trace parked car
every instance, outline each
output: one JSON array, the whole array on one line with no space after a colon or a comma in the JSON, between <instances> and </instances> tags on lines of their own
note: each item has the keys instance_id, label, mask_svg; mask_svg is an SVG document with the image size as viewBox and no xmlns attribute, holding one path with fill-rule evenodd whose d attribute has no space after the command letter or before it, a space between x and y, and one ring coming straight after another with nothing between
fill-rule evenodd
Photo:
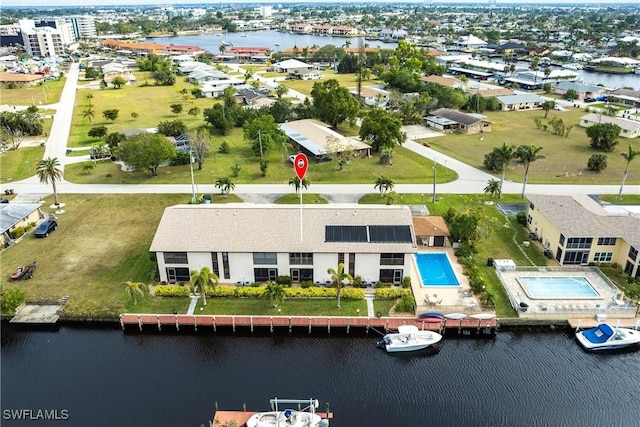
<instances>
[{"instance_id":1,"label":"parked car","mask_svg":"<svg viewBox=\"0 0 640 427\"><path fill-rule=\"evenodd\" d=\"M54 219L48 218L43 221L36 229L34 233L35 237L42 237L40 238L48 237L50 232L57 229L57 223Z\"/></svg>"},{"instance_id":2,"label":"parked car","mask_svg":"<svg viewBox=\"0 0 640 427\"><path fill-rule=\"evenodd\" d=\"M9 203L9 200L5 198L0 198L0 203Z\"/></svg>"},{"instance_id":3,"label":"parked car","mask_svg":"<svg viewBox=\"0 0 640 427\"><path fill-rule=\"evenodd\" d=\"M112 154L110 152L106 151L92 151L90 155L90 159L94 160L98 159L111 158L112 156Z\"/></svg>"},{"instance_id":4,"label":"parked car","mask_svg":"<svg viewBox=\"0 0 640 427\"><path fill-rule=\"evenodd\" d=\"M585 97L583 101L586 103L591 103L596 101L596 99L591 97Z\"/></svg>"}]
</instances>

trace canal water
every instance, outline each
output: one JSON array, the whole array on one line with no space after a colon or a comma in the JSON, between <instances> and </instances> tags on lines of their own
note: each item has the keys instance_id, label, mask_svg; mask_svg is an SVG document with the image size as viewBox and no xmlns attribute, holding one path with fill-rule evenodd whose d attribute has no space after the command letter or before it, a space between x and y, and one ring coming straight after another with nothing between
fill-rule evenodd
<instances>
[{"instance_id":1,"label":"canal water","mask_svg":"<svg viewBox=\"0 0 640 427\"><path fill-rule=\"evenodd\" d=\"M640 380L640 350L607 354L587 354L576 344L572 331L547 333L501 331L493 338L446 337L437 347L410 354L390 355L375 347L376 334L316 331L312 334L236 334L201 329L196 333L125 333L117 328L64 326L56 331L22 330L3 322L2 327L1 390L2 426L76 426L189 427L208 426L217 403L220 409L241 409L244 402L249 410L267 410L270 398L316 398L335 414L334 427L385 426L415 427L432 426L637 426L640 419ZM32 418L40 410L57 411L69 419L41 422L11 419L16 410L29 410Z\"/></svg>"}]
</instances>

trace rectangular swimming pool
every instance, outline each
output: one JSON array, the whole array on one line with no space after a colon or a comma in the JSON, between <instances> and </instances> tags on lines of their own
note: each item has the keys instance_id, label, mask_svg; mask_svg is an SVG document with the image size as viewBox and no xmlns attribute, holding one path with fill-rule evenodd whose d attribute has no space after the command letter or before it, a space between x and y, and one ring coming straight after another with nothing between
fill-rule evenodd
<instances>
[{"instance_id":1,"label":"rectangular swimming pool","mask_svg":"<svg viewBox=\"0 0 640 427\"><path fill-rule=\"evenodd\" d=\"M422 286L459 286L459 283L451 266L450 262L446 253L420 253L415 255L418 271L422 281Z\"/></svg>"},{"instance_id":2,"label":"rectangular swimming pool","mask_svg":"<svg viewBox=\"0 0 640 427\"><path fill-rule=\"evenodd\" d=\"M532 299L581 299L600 298L600 295L585 277L520 277L518 281L527 295Z\"/></svg>"}]
</instances>

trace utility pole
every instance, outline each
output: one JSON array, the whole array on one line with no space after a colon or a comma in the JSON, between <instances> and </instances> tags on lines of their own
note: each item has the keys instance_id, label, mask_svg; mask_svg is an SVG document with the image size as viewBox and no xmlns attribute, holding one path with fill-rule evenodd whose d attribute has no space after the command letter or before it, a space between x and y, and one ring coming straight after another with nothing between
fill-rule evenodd
<instances>
[{"instance_id":1,"label":"utility pole","mask_svg":"<svg viewBox=\"0 0 640 427\"><path fill-rule=\"evenodd\" d=\"M258 134L259 140L260 152L261 160L264 160L263 153L263 148L261 138L261 131L259 130Z\"/></svg>"},{"instance_id":2,"label":"utility pole","mask_svg":"<svg viewBox=\"0 0 640 427\"><path fill-rule=\"evenodd\" d=\"M435 203L436 201L436 192L437 172L437 168L435 159L434 158L433 173L433 186L432 203Z\"/></svg>"},{"instance_id":3,"label":"utility pole","mask_svg":"<svg viewBox=\"0 0 640 427\"><path fill-rule=\"evenodd\" d=\"M192 149L190 145L189 149L190 159L190 170L191 180L192 196L191 203L194 204L196 203L195 183L194 179L193 162L193 160Z\"/></svg>"}]
</instances>

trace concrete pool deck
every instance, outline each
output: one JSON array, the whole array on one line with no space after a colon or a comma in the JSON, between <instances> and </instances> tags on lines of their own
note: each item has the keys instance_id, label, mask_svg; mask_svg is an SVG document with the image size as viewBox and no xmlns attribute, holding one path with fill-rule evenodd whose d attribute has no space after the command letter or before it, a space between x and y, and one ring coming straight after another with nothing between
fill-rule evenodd
<instances>
[{"instance_id":1,"label":"concrete pool deck","mask_svg":"<svg viewBox=\"0 0 640 427\"><path fill-rule=\"evenodd\" d=\"M460 285L458 286L423 286L419 275L419 271L415 261L415 257L412 257L411 281L412 285L412 289L416 302L417 307L416 312L419 313L430 311L442 312L443 314L452 313L463 313L472 314L481 312L482 308L477 300L470 291L468 277L463 274L463 267L459 264L453 248L447 247L430 247L420 246L417 253L446 253L450 262L451 267Z\"/></svg>"},{"instance_id":2,"label":"concrete pool deck","mask_svg":"<svg viewBox=\"0 0 640 427\"><path fill-rule=\"evenodd\" d=\"M632 301L626 300L620 300L620 290L614 285L595 267L520 267L513 271L496 271L504 286L512 304L521 318L580 318L600 316L602 318L612 317L619 318L630 318L635 316L636 308ZM523 277L572 277L585 278L598 293L598 297L579 298L530 298L518 280Z\"/></svg>"}]
</instances>

